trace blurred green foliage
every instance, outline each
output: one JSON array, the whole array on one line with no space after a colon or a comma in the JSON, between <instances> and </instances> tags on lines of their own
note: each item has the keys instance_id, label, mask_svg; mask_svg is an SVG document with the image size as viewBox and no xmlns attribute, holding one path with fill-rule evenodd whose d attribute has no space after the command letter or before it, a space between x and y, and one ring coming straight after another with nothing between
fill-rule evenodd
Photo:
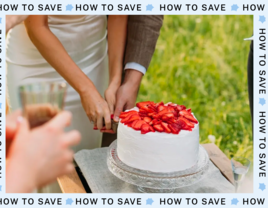
<instances>
[{"instance_id":1,"label":"blurred green foliage","mask_svg":"<svg viewBox=\"0 0 268 208\"><path fill-rule=\"evenodd\" d=\"M165 16L163 26L151 64L148 71L144 77L142 83L138 98L138 101L150 100L157 102L161 101L168 102L170 101L179 104L184 104L187 108L191 108L200 123L200 143L206 143L210 142L209 135L215 136L215 143L229 158L233 156L241 156L253 159L252 128L248 98L247 79L247 60L250 42L243 41L243 39L252 35L253 29L253 16L219 16L215 15L193 16Z\"/></svg>"}]
</instances>

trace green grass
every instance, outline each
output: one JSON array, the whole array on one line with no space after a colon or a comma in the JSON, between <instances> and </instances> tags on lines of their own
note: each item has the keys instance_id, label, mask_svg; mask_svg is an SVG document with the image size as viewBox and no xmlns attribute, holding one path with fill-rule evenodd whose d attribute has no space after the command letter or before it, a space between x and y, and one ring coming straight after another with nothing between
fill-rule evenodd
<instances>
[{"instance_id":1,"label":"green grass","mask_svg":"<svg viewBox=\"0 0 268 208\"><path fill-rule=\"evenodd\" d=\"M183 104L188 108L191 108L200 123L200 143L209 143L208 135L214 135L216 139L215 143L229 158L233 156L243 156L252 159L253 155L252 132L251 120L249 106L247 84L247 59L250 42L243 41L243 38L252 36L253 26L253 16L216 16L165 16L164 22L152 61L148 71L143 79L138 99L138 101L150 100L157 102L162 101Z\"/></svg>"}]
</instances>

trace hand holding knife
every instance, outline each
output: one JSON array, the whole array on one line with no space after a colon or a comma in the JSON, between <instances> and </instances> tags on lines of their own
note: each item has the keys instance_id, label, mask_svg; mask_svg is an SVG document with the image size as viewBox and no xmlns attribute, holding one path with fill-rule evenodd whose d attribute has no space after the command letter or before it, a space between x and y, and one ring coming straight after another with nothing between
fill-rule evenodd
<instances>
[{"instance_id":1,"label":"hand holding knife","mask_svg":"<svg viewBox=\"0 0 268 208\"><path fill-rule=\"evenodd\" d=\"M119 122L115 122L113 119L114 115L112 113L111 118L111 129L107 130L106 130L105 126L105 122L103 119L103 124L104 124L102 129L100 130L101 132L110 133L117 133L118 123ZM94 130L98 130L99 129L95 126L94 125Z\"/></svg>"}]
</instances>

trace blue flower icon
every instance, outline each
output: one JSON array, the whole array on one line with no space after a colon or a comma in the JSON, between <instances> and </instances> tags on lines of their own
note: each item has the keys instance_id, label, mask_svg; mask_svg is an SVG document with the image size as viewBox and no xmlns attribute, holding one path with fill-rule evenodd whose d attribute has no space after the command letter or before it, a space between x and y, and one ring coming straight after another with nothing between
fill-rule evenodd
<instances>
[{"instance_id":1,"label":"blue flower icon","mask_svg":"<svg viewBox=\"0 0 268 208\"><path fill-rule=\"evenodd\" d=\"M266 104L266 100L264 98L260 98L259 100L259 104L263 105L262 106Z\"/></svg>"},{"instance_id":2,"label":"blue flower icon","mask_svg":"<svg viewBox=\"0 0 268 208\"><path fill-rule=\"evenodd\" d=\"M238 7L239 8L237 4L233 4L231 7L231 11L237 11Z\"/></svg>"},{"instance_id":3,"label":"blue flower icon","mask_svg":"<svg viewBox=\"0 0 268 208\"><path fill-rule=\"evenodd\" d=\"M259 189L263 191L266 189L266 185L263 183L259 183Z\"/></svg>"},{"instance_id":4,"label":"blue flower icon","mask_svg":"<svg viewBox=\"0 0 268 208\"><path fill-rule=\"evenodd\" d=\"M66 205L72 205L73 201L71 198L68 198L66 201Z\"/></svg>"},{"instance_id":5,"label":"blue flower icon","mask_svg":"<svg viewBox=\"0 0 268 208\"><path fill-rule=\"evenodd\" d=\"M148 4L146 7L146 11L152 11L153 7L154 8L152 4Z\"/></svg>"},{"instance_id":6,"label":"blue flower icon","mask_svg":"<svg viewBox=\"0 0 268 208\"><path fill-rule=\"evenodd\" d=\"M153 201L154 202L152 198L148 198L146 201L146 205L152 205Z\"/></svg>"},{"instance_id":7,"label":"blue flower icon","mask_svg":"<svg viewBox=\"0 0 268 208\"><path fill-rule=\"evenodd\" d=\"M263 23L267 20L266 19L265 16L259 16L259 21Z\"/></svg>"},{"instance_id":8,"label":"blue flower icon","mask_svg":"<svg viewBox=\"0 0 268 208\"><path fill-rule=\"evenodd\" d=\"M239 202L237 198L233 198L231 201L231 205L237 205L238 201Z\"/></svg>"},{"instance_id":9,"label":"blue flower icon","mask_svg":"<svg viewBox=\"0 0 268 208\"><path fill-rule=\"evenodd\" d=\"M69 3L66 7L66 11L72 11L72 10L74 7L70 4Z\"/></svg>"}]
</instances>

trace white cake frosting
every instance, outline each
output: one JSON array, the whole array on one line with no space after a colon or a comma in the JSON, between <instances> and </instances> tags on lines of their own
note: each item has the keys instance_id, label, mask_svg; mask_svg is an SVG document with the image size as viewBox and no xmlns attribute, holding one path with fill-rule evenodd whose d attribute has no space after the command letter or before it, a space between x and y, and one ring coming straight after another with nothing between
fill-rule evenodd
<instances>
[{"instance_id":1,"label":"white cake frosting","mask_svg":"<svg viewBox=\"0 0 268 208\"><path fill-rule=\"evenodd\" d=\"M181 130L178 134L170 134L163 132L150 132L146 134L141 134L141 131L137 131L130 127L119 122L118 130L117 147L117 152L120 160L127 165L139 169L146 170L154 172L168 172L181 171L193 167L197 163L199 148L199 124L195 124L195 126L192 131Z\"/></svg>"}]
</instances>

